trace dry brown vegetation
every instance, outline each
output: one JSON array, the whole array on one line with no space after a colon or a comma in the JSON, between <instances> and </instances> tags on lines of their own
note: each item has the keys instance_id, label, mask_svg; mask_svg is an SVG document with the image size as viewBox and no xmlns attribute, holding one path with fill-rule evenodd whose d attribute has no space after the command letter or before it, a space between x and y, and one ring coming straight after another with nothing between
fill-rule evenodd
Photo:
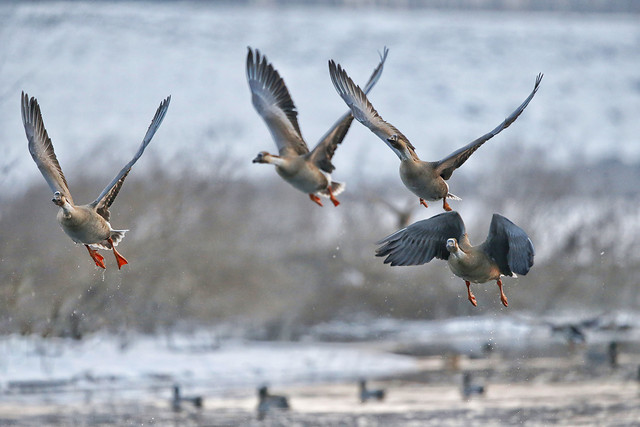
<instances>
[{"instance_id":1,"label":"dry brown vegetation","mask_svg":"<svg viewBox=\"0 0 640 427\"><path fill-rule=\"evenodd\" d=\"M214 161L208 176L194 174L186 161L182 170L167 174L160 166L151 171L137 170L128 179L112 209L112 226L131 230L119 248L131 263L118 272L111 254L106 254L107 271L96 268L83 247L73 245L56 223L48 187L38 180L19 196L0 199L0 333L77 336L100 329L150 332L205 324L228 323L257 330L263 338L293 339L308 325L332 319L362 317L437 318L502 310L494 284L476 287L480 307L474 309L465 299L464 283L452 275L442 260L421 267L391 268L374 256L375 242L397 228L398 217L381 198L405 210L410 197L399 182L375 183L350 182L340 206L319 208L275 176L264 183L230 174L232 159ZM460 209L473 242L484 240L492 212L501 212L528 231L537 249L536 264L528 276L505 281L511 312L523 310L541 313L569 309L604 311L614 308L638 306L636 272L640 266L636 237L640 231L637 188L640 167L613 162L555 170L541 154L517 149L504 153L487 172L466 179L470 174L453 175L456 192L465 199L453 207ZM105 180L88 176L70 181L76 200L86 202L96 195ZM438 203L428 209L410 209L412 222L441 212Z\"/></svg>"}]
</instances>

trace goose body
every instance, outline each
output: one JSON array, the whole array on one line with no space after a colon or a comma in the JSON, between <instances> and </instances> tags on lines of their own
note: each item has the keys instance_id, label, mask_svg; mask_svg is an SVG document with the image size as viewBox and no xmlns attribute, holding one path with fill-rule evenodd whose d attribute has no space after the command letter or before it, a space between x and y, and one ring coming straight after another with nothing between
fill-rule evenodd
<instances>
[{"instance_id":1,"label":"goose body","mask_svg":"<svg viewBox=\"0 0 640 427\"><path fill-rule=\"evenodd\" d=\"M290 405L286 396L270 394L266 386L263 386L258 389L258 402L257 411L259 420L263 420L269 413L280 411L285 411L290 409Z\"/></svg>"},{"instance_id":2,"label":"goose body","mask_svg":"<svg viewBox=\"0 0 640 427\"><path fill-rule=\"evenodd\" d=\"M108 239L112 238L114 247L122 238L126 230L113 230L109 222L95 212L96 211L87 205L71 206L67 201L57 213L57 220L65 232L75 243L86 244L97 247L102 247L110 250Z\"/></svg>"},{"instance_id":3,"label":"goose body","mask_svg":"<svg viewBox=\"0 0 640 427\"><path fill-rule=\"evenodd\" d=\"M203 408L203 400L202 396L182 396L180 386L176 384L173 387L173 395L171 401L171 406L174 412L178 412L181 411L183 402L191 403L196 408Z\"/></svg>"},{"instance_id":4,"label":"goose body","mask_svg":"<svg viewBox=\"0 0 640 427\"><path fill-rule=\"evenodd\" d=\"M291 185L304 193L313 194L320 193L324 195L325 191L332 183L330 175L314 165L303 156L298 156L289 158L275 157L266 152L262 154L262 160L275 165L276 173ZM337 195L342 190L342 186L336 182L337 186L332 194Z\"/></svg>"},{"instance_id":5,"label":"goose body","mask_svg":"<svg viewBox=\"0 0 640 427\"><path fill-rule=\"evenodd\" d=\"M473 395L483 396L486 391L485 386L481 384L477 384L473 382L471 372L464 372L462 379L462 387L461 392L463 396L466 400L470 399Z\"/></svg>"},{"instance_id":6,"label":"goose body","mask_svg":"<svg viewBox=\"0 0 640 427\"><path fill-rule=\"evenodd\" d=\"M473 283L485 283L492 280L497 280L501 277L501 272L498 266L491 257L481 250L473 247L465 236L458 243L455 238L447 240L447 248L450 253L447 261L450 268L453 273L464 280Z\"/></svg>"},{"instance_id":7,"label":"goose body","mask_svg":"<svg viewBox=\"0 0 640 427\"><path fill-rule=\"evenodd\" d=\"M380 401L384 400L385 396L385 389L367 389L367 385L365 380L359 380L359 395L361 403L365 403L369 400L374 399Z\"/></svg>"},{"instance_id":8,"label":"goose body","mask_svg":"<svg viewBox=\"0 0 640 427\"><path fill-rule=\"evenodd\" d=\"M434 201L449 198L456 198L449 191L449 187L446 181L438 175L436 167L426 162L411 157L407 157L400 161L399 171L401 179L406 188L422 200L429 201Z\"/></svg>"}]
</instances>

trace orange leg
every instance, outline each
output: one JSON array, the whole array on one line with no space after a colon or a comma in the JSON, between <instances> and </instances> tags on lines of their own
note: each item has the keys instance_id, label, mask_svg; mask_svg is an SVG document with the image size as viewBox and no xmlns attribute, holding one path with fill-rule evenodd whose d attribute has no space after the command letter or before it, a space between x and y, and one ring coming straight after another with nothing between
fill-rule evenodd
<instances>
[{"instance_id":1,"label":"orange leg","mask_svg":"<svg viewBox=\"0 0 640 427\"><path fill-rule=\"evenodd\" d=\"M310 199L317 204L322 207L323 205L320 198L314 194L310 193L309 196Z\"/></svg>"},{"instance_id":2,"label":"orange leg","mask_svg":"<svg viewBox=\"0 0 640 427\"><path fill-rule=\"evenodd\" d=\"M503 290L502 282L500 278L498 279L497 280L497 284L499 288L500 292L501 301L504 306L507 307L508 307L508 301L506 296Z\"/></svg>"},{"instance_id":3,"label":"orange leg","mask_svg":"<svg viewBox=\"0 0 640 427\"><path fill-rule=\"evenodd\" d=\"M328 189L329 194L331 202L337 207L340 203L335 197L332 190L331 186L329 186Z\"/></svg>"},{"instance_id":4,"label":"orange leg","mask_svg":"<svg viewBox=\"0 0 640 427\"><path fill-rule=\"evenodd\" d=\"M443 198L443 207L445 211L452 211L452 209L447 202L446 198Z\"/></svg>"},{"instance_id":5,"label":"orange leg","mask_svg":"<svg viewBox=\"0 0 640 427\"><path fill-rule=\"evenodd\" d=\"M423 198L420 198L419 200L421 205L422 205L426 208L428 208L428 206L426 202Z\"/></svg>"},{"instance_id":6,"label":"orange leg","mask_svg":"<svg viewBox=\"0 0 640 427\"><path fill-rule=\"evenodd\" d=\"M477 307L477 304L475 296L473 294L470 289L470 284L472 284L468 281L465 281L466 287L467 285L468 294L468 298L472 305Z\"/></svg>"},{"instance_id":7,"label":"orange leg","mask_svg":"<svg viewBox=\"0 0 640 427\"><path fill-rule=\"evenodd\" d=\"M91 257L94 261L96 265L97 266L106 269L106 267L104 263L104 257L99 254L97 250L92 249L87 245L85 245Z\"/></svg>"},{"instance_id":8,"label":"orange leg","mask_svg":"<svg viewBox=\"0 0 640 427\"><path fill-rule=\"evenodd\" d=\"M115 246L111 238L109 238L108 241L111 245L112 246L112 250L116 259L118 266L119 270L124 265L128 264L128 261L120 254L118 252L115 248Z\"/></svg>"}]
</instances>

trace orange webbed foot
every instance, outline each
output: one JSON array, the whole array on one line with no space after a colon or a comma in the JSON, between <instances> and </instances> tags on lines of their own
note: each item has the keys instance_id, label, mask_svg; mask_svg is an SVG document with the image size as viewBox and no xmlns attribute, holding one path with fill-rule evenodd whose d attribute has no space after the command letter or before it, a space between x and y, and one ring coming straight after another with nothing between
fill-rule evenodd
<instances>
[{"instance_id":1,"label":"orange webbed foot","mask_svg":"<svg viewBox=\"0 0 640 427\"><path fill-rule=\"evenodd\" d=\"M452 211L452 209L447 202L446 198L444 198L443 201L443 209L446 211Z\"/></svg>"},{"instance_id":2,"label":"orange webbed foot","mask_svg":"<svg viewBox=\"0 0 640 427\"><path fill-rule=\"evenodd\" d=\"M85 245L91 257L97 266L101 268L106 269L106 266L104 262L104 257L97 252L99 251L90 248L88 245Z\"/></svg>"},{"instance_id":3,"label":"orange webbed foot","mask_svg":"<svg viewBox=\"0 0 640 427\"><path fill-rule=\"evenodd\" d=\"M419 201L420 204L422 205L426 208L428 208L428 206L426 202L423 198L420 198Z\"/></svg>"},{"instance_id":4,"label":"orange webbed foot","mask_svg":"<svg viewBox=\"0 0 640 427\"><path fill-rule=\"evenodd\" d=\"M95 256L96 257L91 257L94 259L96 266L97 266L103 269L106 269L106 266L104 262L104 257L98 253L96 251Z\"/></svg>"},{"instance_id":5,"label":"orange webbed foot","mask_svg":"<svg viewBox=\"0 0 640 427\"><path fill-rule=\"evenodd\" d=\"M506 307L508 307L508 301L505 293L504 293L501 279L498 279L497 282L500 292L500 296L502 304Z\"/></svg>"},{"instance_id":6,"label":"orange webbed foot","mask_svg":"<svg viewBox=\"0 0 640 427\"><path fill-rule=\"evenodd\" d=\"M468 281L465 281L466 287L467 285L468 294L468 298L469 300L473 306L477 307L477 302L475 297L471 291L470 288L470 284L472 284Z\"/></svg>"},{"instance_id":7,"label":"orange webbed foot","mask_svg":"<svg viewBox=\"0 0 640 427\"><path fill-rule=\"evenodd\" d=\"M128 262L117 250L116 250L112 240L110 237L108 240L112 247L112 250L117 262L119 270L123 266L129 263Z\"/></svg>"},{"instance_id":8,"label":"orange webbed foot","mask_svg":"<svg viewBox=\"0 0 640 427\"><path fill-rule=\"evenodd\" d=\"M121 267L129 263L128 262L123 256L121 256L115 249L113 250L118 266L118 268L121 269Z\"/></svg>"},{"instance_id":9,"label":"orange webbed foot","mask_svg":"<svg viewBox=\"0 0 640 427\"><path fill-rule=\"evenodd\" d=\"M328 194L329 192L330 199L334 206L337 207L340 203L335 197L332 190L331 186L329 186L328 189Z\"/></svg>"},{"instance_id":10,"label":"orange webbed foot","mask_svg":"<svg viewBox=\"0 0 640 427\"><path fill-rule=\"evenodd\" d=\"M310 193L309 196L310 199L317 204L322 207L323 205L321 201L320 197L319 197L314 194Z\"/></svg>"}]
</instances>

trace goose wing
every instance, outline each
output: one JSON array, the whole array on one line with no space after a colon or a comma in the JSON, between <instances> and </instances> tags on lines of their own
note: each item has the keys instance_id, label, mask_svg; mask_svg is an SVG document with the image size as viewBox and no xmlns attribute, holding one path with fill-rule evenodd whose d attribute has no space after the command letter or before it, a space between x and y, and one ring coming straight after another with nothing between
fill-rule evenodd
<instances>
[{"instance_id":1,"label":"goose wing","mask_svg":"<svg viewBox=\"0 0 640 427\"><path fill-rule=\"evenodd\" d=\"M121 170L109 184L105 187L96 200L91 203L91 206L95 207L97 212L108 221L110 217L109 208L120 190L124 181L132 167L142 155L145 149L150 142L165 117L172 96L168 96L165 100L162 101L157 110L138 150L132 159Z\"/></svg>"},{"instance_id":2,"label":"goose wing","mask_svg":"<svg viewBox=\"0 0 640 427\"><path fill-rule=\"evenodd\" d=\"M389 138L396 135L398 140L405 144L415 158L415 148L405 136L394 126L382 119L371 103L362 89L354 83L343 68L330 59L329 64L330 76L336 90L351 110L354 118L367 127L395 152L398 153L398 149L393 146Z\"/></svg>"},{"instance_id":3,"label":"goose wing","mask_svg":"<svg viewBox=\"0 0 640 427\"><path fill-rule=\"evenodd\" d=\"M21 99L21 111L22 119L28 141L29 152L53 192L57 191L64 195L71 204L74 204L65 178L56 156L51 140L48 135L45 127L37 100L33 97L30 98L26 93L22 92Z\"/></svg>"},{"instance_id":4,"label":"goose wing","mask_svg":"<svg viewBox=\"0 0 640 427\"><path fill-rule=\"evenodd\" d=\"M451 154L437 163L437 171L442 178L446 180L450 178L454 170L458 168L482 145L487 141L511 125L515 121L528 105L538 90L543 75L541 72L536 78L534 88L522 104L498 126L488 133L482 136L456 151Z\"/></svg>"},{"instance_id":5,"label":"goose wing","mask_svg":"<svg viewBox=\"0 0 640 427\"><path fill-rule=\"evenodd\" d=\"M393 266L418 265L427 263L434 258L447 260L449 256L449 252L446 247L447 238L456 238L459 242L466 233L463 220L457 212L453 211L439 214L431 218L419 221L384 238L376 243L384 245L376 250L376 256L382 257L387 256L383 263L389 263Z\"/></svg>"},{"instance_id":6,"label":"goose wing","mask_svg":"<svg viewBox=\"0 0 640 427\"><path fill-rule=\"evenodd\" d=\"M246 70L247 78L252 95L252 102L255 109L265 122L271 133L281 156L303 155L310 152L302 136L297 118L298 113L284 81L265 56L257 50L253 51L249 46L247 57Z\"/></svg>"},{"instance_id":7,"label":"goose wing","mask_svg":"<svg viewBox=\"0 0 640 427\"><path fill-rule=\"evenodd\" d=\"M353 114L349 111L339 118L336 122L322 138L310 154L310 160L314 162L323 170L330 174L335 168L331 162L333 156L338 145L342 142L348 131L353 121ZM388 49L385 47L382 54L380 54L380 62L373 72L364 88L364 93L367 94L375 85L381 76L388 53Z\"/></svg>"},{"instance_id":8,"label":"goose wing","mask_svg":"<svg viewBox=\"0 0 640 427\"><path fill-rule=\"evenodd\" d=\"M494 214L492 220L489 233L486 241L482 244L482 248L497 264L500 270L501 274L510 276L514 273L525 275L533 265L535 252L533 244L525 231L506 218L498 214Z\"/></svg>"}]
</instances>

